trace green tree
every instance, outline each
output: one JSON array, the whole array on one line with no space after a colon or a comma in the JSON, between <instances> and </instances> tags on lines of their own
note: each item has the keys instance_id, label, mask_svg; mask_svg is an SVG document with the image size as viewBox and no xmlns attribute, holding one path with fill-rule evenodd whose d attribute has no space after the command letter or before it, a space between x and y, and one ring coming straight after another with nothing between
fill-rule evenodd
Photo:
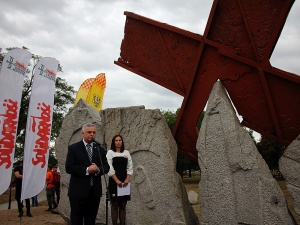
<instances>
[{"instance_id":1,"label":"green tree","mask_svg":"<svg viewBox=\"0 0 300 225\"><path fill-rule=\"evenodd\" d=\"M169 128L170 128L171 132L172 131L175 125L178 114L180 109L177 109L175 112L170 110L163 110L161 111L165 118Z\"/></svg>"},{"instance_id":2,"label":"green tree","mask_svg":"<svg viewBox=\"0 0 300 225\"><path fill-rule=\"evenodd\" d=\"M63 78L57 77L55 85L54 105L53 110L52 120L51 141L53 141L58 137L63 120L67 112L69 105L74 103L74 96L76 92L73 86L68 85L68 84ZM37 55L33 55L28 68L33 68L28 70L24 79L24 84L22 94L18 124L17 136L16 141L15 158L19 159L23 157L23 153L24 147L26 126L28 111L32 85L34 71L35 67L41 56ZM51 146L49 154L49 160L53 165L55 161L56 163L54 148ZM5 55L5 53L0 53L0 62L2 62ZM59 64L58 71L63 72L61 67ZM13 48L6 48L7 51ZM29 49L23 46L23 49Z\"/></svg>"}]
</instances>

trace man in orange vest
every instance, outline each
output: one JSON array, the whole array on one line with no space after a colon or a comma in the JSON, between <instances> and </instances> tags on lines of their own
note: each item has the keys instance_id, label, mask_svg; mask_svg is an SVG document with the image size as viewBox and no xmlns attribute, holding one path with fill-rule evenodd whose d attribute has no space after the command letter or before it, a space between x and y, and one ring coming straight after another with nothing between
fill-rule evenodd
<instances>
[{"instance_id":1,"label":"man in orange vest","mask_svg":"<svg viewBox=\"0 0 300 225\"><path fill-rule=\"evenodd\" d=\"M53 168L51 164L49 164L48 167L46 175L46 193L48 204L48 209L45 211L51 211L53 209L57 208L57 205L54 199L54 194L55 190L54 179L52 168Z\"/></svg>"}]
</instances>

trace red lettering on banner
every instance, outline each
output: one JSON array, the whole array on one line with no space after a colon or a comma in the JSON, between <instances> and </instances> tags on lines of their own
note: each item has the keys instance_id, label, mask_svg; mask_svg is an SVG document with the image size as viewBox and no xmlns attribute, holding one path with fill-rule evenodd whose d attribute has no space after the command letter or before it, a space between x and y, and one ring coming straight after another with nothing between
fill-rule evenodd
<instances>
[{"instance_id":1,"label":"red lettering on banner","mask_svg":"<svg viewBox=\"0 0 300 225\"><path fill-rule=\"evenodd\" d=\"M46 164L46 155L49 148L49 143L50 135L51 129L50 131L51 125L51 109L50 105L46 105L45 103L42 103L42 106L39 102L37 109L41 110L41 115L38 117L32 116L30 117L34 120L33 124L35 124L35 120L39 118L39 122L37 126L38 129L37 134L39 137L35 142L35 146L33 152L35 152L35 158L32 158L32 161L33 165L38 165L36 164L42 163L41 168L43 168ZM34 131L36 130L31 127Z\"/></svg>"},{"instance_id":2,"label":"red lettering on banner","mask_svg":"<svg viewBox=\"0 0 300 225\"><path fill-rule=\"evenodd\" d=\"M0 114L0 116L4 117L2 133L3 137L0 141L0 166L1 166L6 163L6 169L10 168L12 164L11 159L11 155L13 152L15 145L15 135L17 131L17 127L18 119L17 121L18 107L18 102L10 99L4 99L4 101L3 106L7 107L5 114Z\"/></svg>"},{"instance_id":3,"label":"red lettering on banner","mask_svg":"<svg viewBox=\"0 0 300 225\"><path fill-rule=\"evenodd\" d=\"M54 71L52 70L46 69L46 72L50 74L55 77L56 75Z\"/></svg>"},{"instance_id":4,"label":"red lettering on banner","mask_svg":"<svg viewBox=\"0 0 300 225\"><path fill-rule=\"evenodd\" d=\"M29 130L33 130L31 131L35 133L36 129L36 119L40 118L39 117L33 116L31 116L32 120L32 124L30 125ZM31 123L31 120L30 121Z\"/></svg>"},{"instance_id":5,"label":"red lettering on banner","mask_svg":"<svg viewBox=\"0 0 300 225\"><path fill-rule=\"evenodd\" d=\"M24 64L18 61L16 61L16 64L23 69L26 70L26 68Z\"/></svg>"}]
</instances>

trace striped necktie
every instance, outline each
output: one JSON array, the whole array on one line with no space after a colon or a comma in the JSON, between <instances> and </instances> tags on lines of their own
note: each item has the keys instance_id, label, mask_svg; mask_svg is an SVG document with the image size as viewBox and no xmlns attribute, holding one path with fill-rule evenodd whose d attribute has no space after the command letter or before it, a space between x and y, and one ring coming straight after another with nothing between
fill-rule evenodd
<instances>
[{"instance_id":1,"label":"striped necktie","mask_svg":"<svg viewBox=\"0 0 300 225\"><path fill-rule=\"evenodd\" d=\"M90 163L92 163L92 147L89 143L88 145L87 143L86 148L88 155ZM93 176L91 176L90 179L90 185L93 186Z\"/></svg>"},{"instance_id":2,"label":"striped necktie","mask_svg":"<svg viewBox=\"0 0 300 225\"><path fill-rule=\"evenodd\" d=\"M86 147L88 155L90 162L91 164L92 162L92 146L89 144L87 144Z\"/></svg>"}]
</instances>

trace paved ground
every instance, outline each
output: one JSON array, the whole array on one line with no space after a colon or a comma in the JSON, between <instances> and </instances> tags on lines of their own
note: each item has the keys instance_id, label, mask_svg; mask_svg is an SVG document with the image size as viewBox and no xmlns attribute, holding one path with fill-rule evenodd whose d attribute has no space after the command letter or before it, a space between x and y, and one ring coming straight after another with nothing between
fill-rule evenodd
<instances>
[{"instance_id":1,"label":"paved ground","mask_svg":"<svg viewBox=\"0 0 300 225\"><path fill-rule=\"evenodd\" d=\"M42 190L38 195L38 202L45 201L46 199L46 194L45 190ZM17 209L17 202L15 200L14 196L12 196L11 209ZM9 203L2 203L4 204L0 204L0 210L7 210L9 205Z\"/></svg>"},{"instance_id":2,"label":"paved ground","mask_svg":"<svg viewBox=\"0 0 300 225\"><path fill-rule=\"evenodd\" d=\"M18 214L17 205L16 201L12 201L11 205L11 209L8 209L8 203L2 204L0 204L0 225L14 225L18 224L27 225L67 225L67 222L58 214L53 213L45 210L48 208L48 207L46 199L46 195L45 190L38 194L38 198L39 206L37 207L31 207L31 213L34 217L27 217L26 214L22 217L18 217ZM12 196L12 200L14 200L14 196Z\"/></svg>"}]
</instances>

